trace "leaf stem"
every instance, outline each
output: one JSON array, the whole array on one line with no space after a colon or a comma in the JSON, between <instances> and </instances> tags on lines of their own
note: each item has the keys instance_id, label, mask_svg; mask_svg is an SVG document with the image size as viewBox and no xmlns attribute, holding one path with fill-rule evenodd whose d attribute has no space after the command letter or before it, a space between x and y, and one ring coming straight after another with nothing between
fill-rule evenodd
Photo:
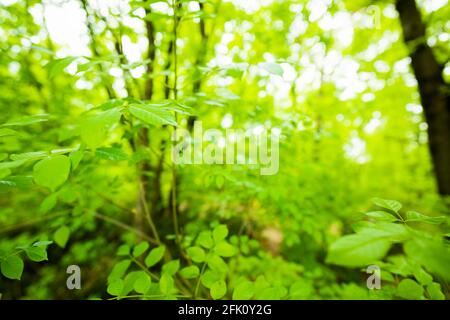
<instances>
[{"instance_id":1,"label":"leaf stem","mask_svg":"<svg viewBox=\"0 0 450 320\"><path fill-rule=\"evenodd\" d=\"M204 261L202 268L197 282L196 285L194 293L194 299L198 298L197 297L199 287L202 275L203 275L206 269L206 267L207 263L205 262Z\"/></svg>"},{"instance_id":2,"label":"leaf stem","mask_svg":"<svg viewBox=\"0 0 450 320\"><path fill-rule=\"evenodd\" d=\"M137 260L136 258L132 257L131 256L131 260L135 263L148 274L157 281L159 281L159 277L154 274L150 271L149 271L147 267Z\"/></svg>"}]
</instances>

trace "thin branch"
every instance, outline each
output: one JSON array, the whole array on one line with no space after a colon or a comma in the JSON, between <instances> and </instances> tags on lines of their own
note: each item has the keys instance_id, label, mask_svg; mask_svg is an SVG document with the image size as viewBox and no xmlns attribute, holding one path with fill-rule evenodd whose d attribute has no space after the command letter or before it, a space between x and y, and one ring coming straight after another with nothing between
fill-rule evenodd
<instances>
[{"instance_id":1,"label":"thin branch","mask_svg":"<svg viewBox=\"0 0 450 320\"><path fill-rule=\"evenodd\" d=\"M51 214L41 217L24 222L19 223L4 227L4 228L0 229L0 234L19 230L20 229L24 228L43 222L50 219L62 216L67 215L68 211L67 210L65 211Z\"/></svg>"},{"instance_id":2,"label":"thin branch","mask_svg":"<svg viewBox=\"0 0 450 320\"><path fill-rule=\"evenodd\" d=\"M144 185L143 187L142 181L139 182L140 192L140 200L142 204L147 221L151 229L153 234L155 237L158 244L161 244L160 239L156 228L153 220L150 213L145 196L144 189L143 191Z\"/></svg>"},{"instance_id":3,"label":"thin branch","mask_svg":"<svg viewBox=\"0 0 450 320\"><path fill-rule=\"evenodd\" d=\"M160 243L158 239L158 241L150 237L143 232L135 228L111 217L98 213L97 213L93 216L96 218L110 223L116 226L125 230L130 231L137 234L143 238L144 239L154 244L159 245Z\"/></svg>"}]
</instances>

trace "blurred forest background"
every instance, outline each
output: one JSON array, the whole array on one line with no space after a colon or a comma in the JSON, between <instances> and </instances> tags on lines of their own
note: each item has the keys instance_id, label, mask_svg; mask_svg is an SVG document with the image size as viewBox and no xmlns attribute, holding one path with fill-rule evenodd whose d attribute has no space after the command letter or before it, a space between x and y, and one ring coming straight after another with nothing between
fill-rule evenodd
<instances>
[{"instance_id":1,"label":"blurred forest background","mask_svg":"<svg viewBox=\"0 0 450 320\"><path fill-rule=\"evenodd\" d=\"M450 299L449 201L450 189L450 20L450 5L447 0L107 0L0 0L0 295L4 299ZM263 176L251 165L174 165L171 156L171 135L175 126L191 130L195 120L201 120L205 129L245 129L256 134L267 129L280 137L278 174ZM381 288L368 289L366 267L374 264L381 269ZM66 283L69 264L81 269L81 289L69 290Z\"/></svg>"}]
</instances>

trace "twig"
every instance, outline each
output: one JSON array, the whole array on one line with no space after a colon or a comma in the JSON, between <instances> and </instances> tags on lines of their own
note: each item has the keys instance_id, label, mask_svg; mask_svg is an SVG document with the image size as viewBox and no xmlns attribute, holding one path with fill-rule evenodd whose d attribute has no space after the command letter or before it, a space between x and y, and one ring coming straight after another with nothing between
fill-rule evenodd
<instances>
[{"instance_id":1,"label":"twig","mask_svg":"<svg viewBox=\"0 0 450 320\"><path fill-rule=\"evenodd\" d=\"M146 240L154 244L160 244L160 242L150 237L143 232L124 223L120 221L105 215L98 213L97 213L93 216L96 218L110 223L116 226L125 230L133 232L141 236Z\"/></svg>"},{"instance_id":2,"label":"twig","mask_svg":"<svg viewBox=\"0 0 450 320\"><path fill-rule=\"evenodd\" d=\"M145 197L145 193L143 191L143 186L141 181L139 182L140 190L140 198L144 211L147 221L152 231L152 232L156 239L157 243L157 244L161 244L161 242L156 228L150 213L148 207Z\"/></svg>"}]
</instances>

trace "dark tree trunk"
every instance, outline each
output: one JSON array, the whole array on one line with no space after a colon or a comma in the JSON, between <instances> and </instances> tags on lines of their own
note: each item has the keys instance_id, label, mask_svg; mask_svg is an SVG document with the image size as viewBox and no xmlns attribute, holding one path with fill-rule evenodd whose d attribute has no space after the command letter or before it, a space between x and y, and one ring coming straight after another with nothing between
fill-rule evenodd
<instances>
[{"instance_id":1,"label":"dark tree trunk","mask_svg":"<svg viewBox=\"0 0 450 320\"><path fill-rule=\"evenodd\" d=\"M200 49L196 56L195 67L202 67L205 63L208 44L208 36L206 33L206 26L204 18L200 16L199 29L201 38ZM193 94L195 95L201 91L202 81L202 77L196 74L193 84ZM192 132L195 120L196 120L196 116L192 115L193 116L189 116L188 121L187 127L190 132ZM202 12L204 9L204 5L202 2L198 2Z\"/></svg>"},{"instance_id":2,"label":"dark tree trunk","mask_svg":"<svg viewBox=\"0 0 450 320\"><path fill-rule=\"evenodd\" d=\"M404 39L411 51L410 56L413 70L417 80L422 104L425 116L428 126L429 146L433 165L437 181L438 190L441 195L450 195L450 106L449 85L445 83L442 74L443 66L440 65L426 41L425 25L422 21L420 12L415 1L416 0L396 0L396 8L399 13L404 35Z\"/></svg>"},{"instance_id":3,"label":"dark tree trunk","mask_svg":"<svg viewBox=\"0 0 450 320\"><path fill-rule=\"evenodd\" d=\"M155 33L154 26L152 21L146 20L145 22L148 42L147 59L150 59L149 63L147 67L147 71L148 77L146 81L144 98L148 100L152 99L153 93L153 74L155 55L156 51L154 41L155 43ZM146 14L150 14L150 9L146 9Z\"/></svg>"},{"instance_id":4,"label":"dark tree trunk","mask_svg":"<svg viewBox=\"0 0 450 320\"><path fill-rule=\"evenodd\" d=\"M135 224L138 229L142 231L145 231L144 224L145 216L147 216L147 220L152 220L152 215L150 203L151 199L150 193L157 191L149 189L151 187L151 183L149 173L152 169L151 163L149 159L146 160L138 164L137 168L139 181L137 203L137 210L135 218ZM143 100L151 100L154 92L154 86L153 75L156 50L154 41L155 39L155 29L152 21L145 20L146 34L148 41L147 58L149 61L147 67L147 78L145 83ZM149 137L149 129L145 127L138 131L137 142L138 145L145 148L149 146L150 142ZM151 9L145 9L146 14L151 14ZM158 236L154 230L153 231L154 235L159 241Z\"/></svg>"}]
</instances>

